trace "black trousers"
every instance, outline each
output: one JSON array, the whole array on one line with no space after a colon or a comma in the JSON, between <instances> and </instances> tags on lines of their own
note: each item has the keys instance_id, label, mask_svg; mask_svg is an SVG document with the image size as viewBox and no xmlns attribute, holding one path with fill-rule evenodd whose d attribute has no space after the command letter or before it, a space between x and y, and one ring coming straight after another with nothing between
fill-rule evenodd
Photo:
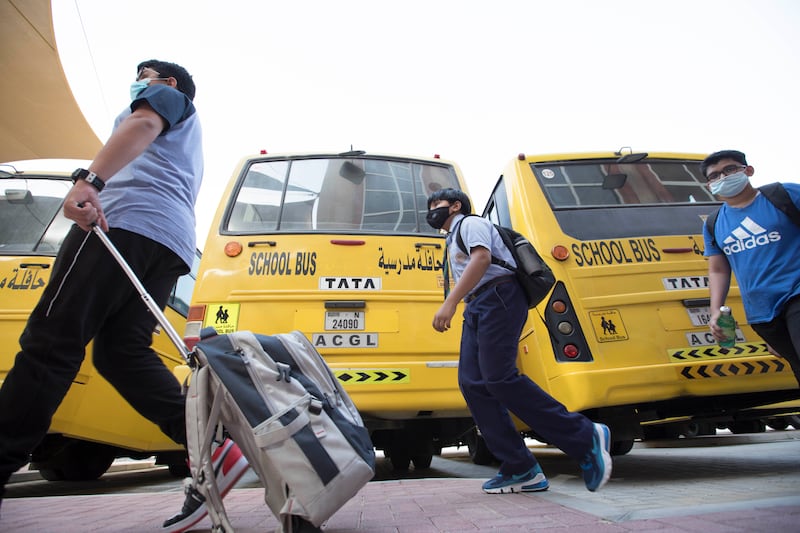
<instances>
[{"instance_id":1,"label":"black trousers","mask_svg":"<svg viewBox=\"0 0 800 533\"><path fill-rule=\"evenodd\" d=\"M780 314L770 322L765 323L751 324L756 333L763 339L789 363L799 384L800 384L800 297L796 296L787 302Z\"/></svg>"},{"instance_id":2,"label":"black trousers","mask_svg":"<svg viewBox=\"0 0 800 533\"><path fill-rule=\"evenodd\" d=\"M51 277L20 338L20 351L0 390L0 481L27 463L31 452L46 434L53 416L76 376L85 355L85 346L94 338L93 362L99 373L141 414L158 425L164 433L178 443L185 444L185 402L179 382L150 347L156 320L113 257L96 235L72 226L55 261ZM155 303L163 309L178 276L188 272L188 266L169 249L145 237L123 230L111 229L108 234L151 295Z\"/></svg>"}]
</instances>

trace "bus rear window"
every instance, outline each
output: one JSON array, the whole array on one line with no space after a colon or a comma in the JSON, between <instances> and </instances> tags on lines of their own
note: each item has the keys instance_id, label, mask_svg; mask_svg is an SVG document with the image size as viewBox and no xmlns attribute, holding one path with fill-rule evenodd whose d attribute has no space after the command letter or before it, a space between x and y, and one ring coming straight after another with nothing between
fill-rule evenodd
<instances>
[{"instance_id":1,"label":"bus rear window","mask_svg":"<svg viewBox=\"0 0 800 533\"><path fill-rule=\"evenodd\" d=\"M243 175L230 208L225 229L233 233L309 232L422 233L437 234L425 221L428 194L440 188L459 187L454 167L409 160L380 159L365 157L334 158L279 159L253 161Z\"/></svg>"},{"instance_id":2,"label":"bus rear window","mask_svg":"<svg viewBox=\"0 0 800 533\"><path fill-rule=\"evenodd\" d=\"M678 204L716 201L707 188L699 168L699 161L659 160L650 160L642 163L620 164L615 162L539 163L530 166L543 188L553 208L596 207L605 207L629 205Z\"/></svg>"}]
</instances>

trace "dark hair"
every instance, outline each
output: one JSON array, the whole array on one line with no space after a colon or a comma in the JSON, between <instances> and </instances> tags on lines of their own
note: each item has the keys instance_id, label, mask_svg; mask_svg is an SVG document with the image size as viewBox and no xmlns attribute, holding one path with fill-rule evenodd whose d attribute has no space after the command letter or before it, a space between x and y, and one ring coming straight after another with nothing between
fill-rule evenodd
<instances>
[{"instance_id":1,"label":"dark hair","mask_svg":"<svg viewBox=\"0 0 800 533\"><path fill-rule=\"evenodd\" d=\"M456 201L461 202L461 206L460 213L467 215L471 213L471 203L467 195L463 191L450 188L443 188L432 193L428 198L427 206L429 206L433 203L444 200L450 202L451 205Z\"/></svg>"},{"instance_id":2,"label":"dark hair","mask_svg":"<svg viewBox=\"0 0 800 533\"><path fill-rule=\"evenodd\" d=\"M177 83L177 89L185 94L190 100L194 99L196 89L192 77L184 67L174 63L151 59L140 63L137 67L137 74L144 68L150 68L158 72L160 77L172 77L176 79Z\"/></svg>"},{"instance_id":3,"label":"dark hair","mask_svg":"<svg viewBox=\"0 0 800 533\"><path fill-rule=\"evenodd\" d=\"M736 150L721 150L708 155L700 165L700 169L703 176L706 177L706 172L708 167L713 165L724 159L731 159L739 163L739 164L747 166L748 164L744 153Z\"/></svg>"}]
</instances>

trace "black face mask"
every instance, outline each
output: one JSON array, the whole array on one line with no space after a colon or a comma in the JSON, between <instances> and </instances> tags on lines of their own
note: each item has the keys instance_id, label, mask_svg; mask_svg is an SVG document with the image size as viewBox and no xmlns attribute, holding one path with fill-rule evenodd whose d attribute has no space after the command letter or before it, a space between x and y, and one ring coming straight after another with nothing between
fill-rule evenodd
<instances>
[{"instance_id":1,"label":"black face mask","mask_svg":"<svg viewBox=\"0 0 800 533\"><path fill-rule=\"evenodd\" d=\"M428 211L426 216L426 220L429 225L435 229L439 230L443 228L444 224L450 215L449 210L450 206L442 206Z\"/></svg>"}]
</instances>

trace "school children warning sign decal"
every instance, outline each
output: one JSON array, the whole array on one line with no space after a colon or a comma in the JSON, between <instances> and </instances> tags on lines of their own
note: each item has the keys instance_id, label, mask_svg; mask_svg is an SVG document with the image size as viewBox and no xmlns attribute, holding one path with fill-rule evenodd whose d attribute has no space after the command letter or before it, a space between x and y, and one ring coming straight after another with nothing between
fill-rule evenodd
<instances>
[{"instance_id":1,"label":"school children warning sign decal","mask_svg":"<svg viewBox=\"0 0 800 533\"><path fill-rule=\"evenodd\" d=\"M628 340L628 335L620 314L616 309L608 309L607 310L593 311L589 313L592 325L595 335L599 342L608 342Z\"/></svg>"},{"instance_id":2,"label":"school children warning sign decal","mask_svg":"<svg viewBox=\"0 0 800 533\"><path fill-rule=\"evenodd\" d=\"M208 304L206 314L203 323L203 327L214 327L218 334L227 334L234 333L237 329L239 314L239 310L240 304L225 302L223 303L212 303Z\"/></svg>"}]
</instances>

